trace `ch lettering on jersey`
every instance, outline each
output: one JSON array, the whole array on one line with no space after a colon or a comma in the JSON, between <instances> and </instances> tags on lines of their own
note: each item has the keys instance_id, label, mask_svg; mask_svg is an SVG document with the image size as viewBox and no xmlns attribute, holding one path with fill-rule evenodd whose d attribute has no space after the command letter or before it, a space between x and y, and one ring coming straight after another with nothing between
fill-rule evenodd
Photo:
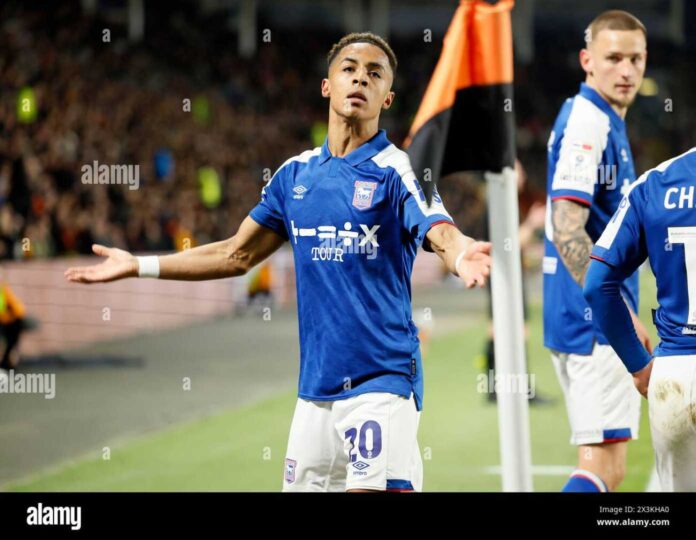
<instances>
[{"instance_id":1,"label":"ch lettering on jersey","mask_svg":"<svg viewBox=\"0 0 696 540\"><path fill-rule=\"evenodd\" d=\"M676 209L694 209L694 185L689 186L673 187L666 189L664 201L664 207L669 210Z\"/></svg>"},{"instance_id":2,"label":"ch lettering on jersey","mask_svg":"<svg viewBox=\"0 0 696 540\"><path fill-rule=\"evenodd\" d=\"M312 261L321 261L344 262L343 255L358 254L366 255L369 260L376 258L379 245L376 232L381 225L374 225L358 224L358 230L354 230L353 224L347 221L343 223L343 228L339 230L335 225L321 225L314 227L304 228L296 226L295 221L291 220L292 233L295 244L299 244L298 239L311 237L321 239L319 245L311 246Z\"/></svg>"}]
</instances>

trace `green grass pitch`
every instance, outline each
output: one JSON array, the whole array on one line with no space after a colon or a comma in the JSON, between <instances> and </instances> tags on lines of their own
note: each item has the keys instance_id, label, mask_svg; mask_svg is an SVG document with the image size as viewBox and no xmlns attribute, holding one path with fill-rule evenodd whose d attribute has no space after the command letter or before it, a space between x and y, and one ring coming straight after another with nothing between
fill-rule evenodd
<instances>
[{"instance_id":1,"label":"green grass pitch","mask_svg":"<svg viewBox=\"0 0 696 540\"><path fill-rule=\"evenodd\" d=\"M224 411L212 417L180 425L114 446L109 460L102 459L101 452L43 473L37 474L6 487L12 491L279 491L282 483L284 453L295 401L295 393L286 393L245 408ZM477 358L481 355L486 334L486 322L482 318L455 331L433 338L423 359L426 385L419 440L424 460L424 491L501 491L501 480L492 468L499 465L497 409L477 391L477 375L482 372ZM576 452L569 442L569 427L560 389L548 353L541 344L541 305L532 304L529 326L529 365L536 378L537 391L556 399L556 404L530 408L530 418L533 464L537 466L573 466ZM643 401L640 439L629 444L627 473L621 491L644 491L654 462L647 416L647 402ZM651 330L649 309L656 304L652 274L648 271L642 275L642 319ZM565 481L565 475L535 474L534 491L559 491Z\"/></svg>"}]
</instances>

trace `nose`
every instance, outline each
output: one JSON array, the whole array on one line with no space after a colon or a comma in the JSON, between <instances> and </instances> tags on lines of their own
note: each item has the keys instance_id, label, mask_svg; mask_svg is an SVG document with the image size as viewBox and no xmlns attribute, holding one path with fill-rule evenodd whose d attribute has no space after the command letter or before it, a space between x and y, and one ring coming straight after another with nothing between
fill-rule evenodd
<instances>
[{"instance_id":1,"label":"nose","mask_svg":"<svg viewBox=\"0 0 696 540\"><path fill-rule=\"evenodd\" d=\"M620 74L623 78L628 79L630 78L634 71L634 66L632 63L630 58L625 58L621 64L620 70Z\"/></svg>"},{"instance_id":2,"label":"nose","mask_svg":"<svg viewBox=\"0 0 696 540\"><path fill-rule=\"evenodd\" d=\"M367 74L367 70L361 68L356 70L354 76L353 84L358 84L363 87L367 86L368 80Z\"/></svg>"}]
</instances>

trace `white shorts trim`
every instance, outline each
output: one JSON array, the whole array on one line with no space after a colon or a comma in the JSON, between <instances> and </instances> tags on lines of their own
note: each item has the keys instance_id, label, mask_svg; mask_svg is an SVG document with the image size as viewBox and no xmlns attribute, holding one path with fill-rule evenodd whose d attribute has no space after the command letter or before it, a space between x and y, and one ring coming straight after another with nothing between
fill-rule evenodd
<instances>
[{"instance_id":1,"label":"white shorts trim","mask_svg":"<svg viewBox=\"0 0 696 540\"><path fill-rule=\"evenodd\" d=\"M641 396L635 388L632 377L612 348L608 345L595 344L591 355L583 355L552 352L552 359L565 399L572 434L570 440L571 444L579 445L615 442L638 438L640 418Z\"/></svg>"}]
</instances>

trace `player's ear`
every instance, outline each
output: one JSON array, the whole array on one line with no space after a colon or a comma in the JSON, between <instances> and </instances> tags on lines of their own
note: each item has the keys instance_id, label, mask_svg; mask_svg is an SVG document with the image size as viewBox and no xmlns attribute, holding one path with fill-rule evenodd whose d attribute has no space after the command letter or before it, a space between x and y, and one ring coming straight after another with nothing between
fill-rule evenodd
<instances>
[{"instance_id":1,"label":"player's ear","mask_svg":"<svg viewBox=\"0 0 696 540\"><path fill-rule=\"evenodd\" d=\"M393 102L395 96L395 92L391 91L389 91L383 103L382 108L386 110L390 108Z\"/></svg>"},{"instance_id":2,"label":"player's ear","mask_svg":"<svg viewBox=\"0 0 696 540\"><path fill-rule=\"evenodd\" d=\"M593 65L592 56L590 52L587 48L584 48L580 51L579 56L580 64L583 69L587 75L592 75Z\"/></svg>"},{"instance_id":3,"label":"player's ear","mask_svg":"<svg viewBox=\"0 0 696 540\"><path fill-rule=\"evenodd\" d=\"M321 84L321 91L322 97L326 98L330 97L330 83L328 78L323 78Z\"/></svg>"}]
</instances>

